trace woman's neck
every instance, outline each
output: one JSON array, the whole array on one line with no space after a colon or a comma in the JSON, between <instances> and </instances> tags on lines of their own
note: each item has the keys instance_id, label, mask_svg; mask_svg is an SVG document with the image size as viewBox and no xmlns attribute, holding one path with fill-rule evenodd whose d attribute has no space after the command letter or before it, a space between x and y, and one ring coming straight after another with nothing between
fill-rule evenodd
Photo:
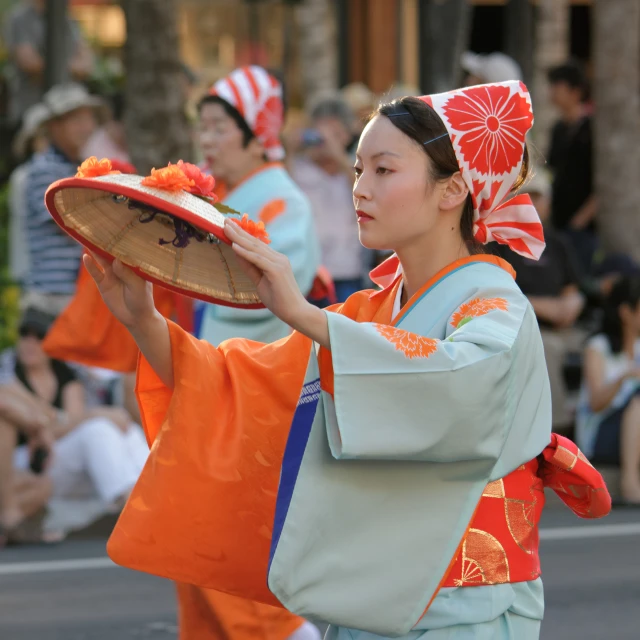
<instances>
[{"instance_id":1,"label":"woman's neck","mask_svg":"<svg viewBox=\"0 0 640 640\"><path fill-rule=\"evenodd\" d=\"M245 165L241 171L232 172L226 177L224 181L229 189L230 190L236 187L267 164L264 160L256 160L255 162Z\"/></svg>"},{"instance_id":2,"label":"woman's neck","mask_svg":"<svg viewBox=\"0 0 640 640\"><path fill-rule=\"evenodd\" d=\"M402 266L403 274L403 283L402 304L406 303L421 287L440 271L453 262L469 256L469 252L457 229L453 231L448 231L444 234L440 233L431 233L427 241L415 243L396 252Z\"/></svg>"}]
</instances>

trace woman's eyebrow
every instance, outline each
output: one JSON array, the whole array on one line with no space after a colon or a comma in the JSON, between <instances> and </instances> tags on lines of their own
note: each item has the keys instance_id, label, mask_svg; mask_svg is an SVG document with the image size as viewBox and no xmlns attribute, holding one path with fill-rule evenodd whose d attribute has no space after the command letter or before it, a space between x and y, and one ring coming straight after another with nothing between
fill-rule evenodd
<instances>
[{"instance_id":1,"label":"woman's eyebrow","mask_svg":"<svg viewBox=\"0 0 640 640\"><path fill-rule=\"evenodd\" d=\"M381 156L386 155L397 157L401 157L400 154L390 151L381 151L376 153L371 156L371 159L375 159ZM361 160L361 156L357 153L356 152L356 158Z\"/></svg>"}]
</instances>

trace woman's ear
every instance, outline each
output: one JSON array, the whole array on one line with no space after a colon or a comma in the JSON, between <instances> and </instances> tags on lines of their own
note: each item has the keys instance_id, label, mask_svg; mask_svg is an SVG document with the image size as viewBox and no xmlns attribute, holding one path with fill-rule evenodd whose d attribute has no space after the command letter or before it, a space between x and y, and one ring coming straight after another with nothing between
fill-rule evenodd
<instances>
[{"instance_id":1,"label":"woman's ear","mask_svg":"<svg viewBox=\"0 0 640 640\"><path fill-rule=\"evenodd\" d=\"M456 209L464 203L469 193L469 190L464 180L458 171L447 180L445 189L442 193L440 205L440 209L447 211Z\"/></svg>"},{"instance_id":2,"label":"woman's ear","mask_svg":"<svg viewBox=\"0 0 640 640\"><path fill-rule=\"evenodd\" d=\"M248 142L247 149L255 159L265 159L265 150L263 145L258 139L254 137Z\"/></svg>"}]
</instances>

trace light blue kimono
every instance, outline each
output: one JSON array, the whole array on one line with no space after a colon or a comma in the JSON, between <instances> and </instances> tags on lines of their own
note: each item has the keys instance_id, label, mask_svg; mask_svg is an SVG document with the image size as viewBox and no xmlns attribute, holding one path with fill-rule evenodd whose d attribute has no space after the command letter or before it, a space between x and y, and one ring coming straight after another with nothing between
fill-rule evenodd
<instances>
[{"instance_id":1,"label":"light blue kimono","mask_svg":"<svg viewBox=\"0 0 640 640\"><path fill-rule=\"evenodd\" d=\"M252 220L258 221L260 213L267 204L275 200L283 200L286 205L285 211L266 224L272 248L288 257L300 290L305 293L310 291L320 263L320 249L316 234L311 207L306 197L290 177L283 166L275 164L266 167L250 177L229 193L223 203L242 213L247 213ZM290 333L290 328L266 309L250 310L200 303L196 304L196 317L201 316L201 321L196 323L196 335L214 345L236 336L265 343L269 343L284 337Z\"/></svg>"},{"instance_id":2,"label":"light blue kimono","mask_svg":"<svg viewBox=\"0 0 640 640\"><path fill-rule=\"evenodd\" d=\"M551 440L551 399L542 344L534 312L508 272L491 262L470 258L442 276L406 308L393 329L372 323L359 323L339 313L328 313L334 385L333 396L322 390L315 348L311 350L305 381L291 429L282 467L268 577L269 588L288 609L307 618L332 621L328 640L371 640L390 637L435 640L537 640L544 608L542 582L437 589L467 529L485 486L536 457Z\"/></svg>"}]
</instances>

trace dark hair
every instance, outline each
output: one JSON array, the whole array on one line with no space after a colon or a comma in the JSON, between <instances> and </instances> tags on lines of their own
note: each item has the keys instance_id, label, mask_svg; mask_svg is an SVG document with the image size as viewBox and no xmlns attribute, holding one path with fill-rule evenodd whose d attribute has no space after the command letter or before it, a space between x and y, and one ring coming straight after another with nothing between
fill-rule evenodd
<instances>
[{"instance_id":1,"label":"dark hair","mask_svg":"<svg viewBox=\"0 0 640 640\"><path fill-rule=\"evenodd\" d=\"M434 182L445 180L460 170L452 144L448 135L426 145L424 143L447 133L446 127L434 109L417 97L404 97L379 106L372 116L379 114L389 117L390 122L422 148L430 160L430 179ZM474 213L472 194L469 193L463 209L460 224L460 233L471 255L484 253L484 246L476 240L473 233ZM529 170L529 159L528 150L525 144L522 168L519 176L511 190L515 192L525 183ZM400 114L407 114L403 118Z\"/></svg>"},{"instance_id":2,"label":"dark hair","mask_svg":"<svg viewBox=\"0 0 640 640\"><path fill-rule=\"evenodd\" d=\"M246 148L255 135L239 111L228 102L216 95L205 95L200 101L197 106L198 113L201 114L202 108L208 104L215 104L220 105L228 116L234 120L243 135L243 147Z\"/></svg>"},{"instance_id":3,"label":"dark hair","mask_svg":"<svg viewBox=\"0 0 640 640\"><path fill-rule=\"evenodd\" d=\"M611 349L614 353L619 353L622 349L622 321L620 317L620 306L627 305L633 309L637 308L640 301L640 276L624 276L615 283L606 300L604 306L604 312L601 325L601 333L605 334L609 341Z\"/></svg>"},{"instance_id":4,"label":"dark hair","mask_svg":"<svg viewBox=\"0 0 640 640\"><path fill-rule=\"evenodd\" d=\"M47 311L34 307L28 307L21 318L19 326L19 332L22 337L29 335L34 335L42 339L44 338L51 326L55 320L55 316Z\"/></svg>"},{"instance_id":5,"label":"dark hair","mask_svg":"<svg viewBox=\"0 0 640 640\"><path fill-rule=\"evenodd\" d=\"M579 89L581 92L582 100L586 100L589 90L589 84L585 73L582 64L574 59L568 62L550 69L547 74L548 81L551 85L563 83L568 85L571 89Z\"/></svg>"}]
</instances>

